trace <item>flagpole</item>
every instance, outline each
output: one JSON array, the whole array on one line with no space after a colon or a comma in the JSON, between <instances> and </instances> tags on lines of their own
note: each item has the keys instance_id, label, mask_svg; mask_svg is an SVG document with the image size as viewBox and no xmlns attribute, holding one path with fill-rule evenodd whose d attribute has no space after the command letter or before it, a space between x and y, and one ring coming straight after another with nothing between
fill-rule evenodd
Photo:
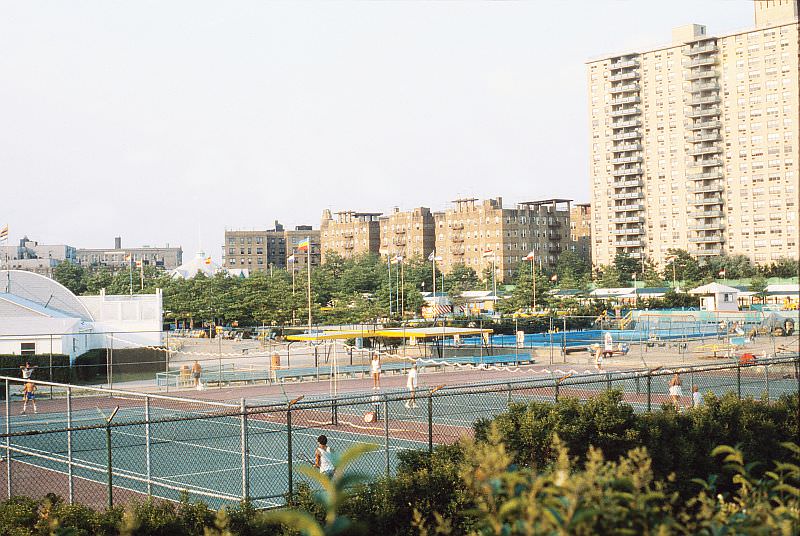
<instances>
[{"instance_id":1,"label":"flagpole","mask_svg":"<svg viewBox=\"0 0 800 536\"><path fill-rule=\"evenodd\" d=\"M389 294L389 301L388 299L389 307L389 317L391 320L392 314L392 282L391 261L391 257L389 253L387 253L387 266L388 272Z\"/></svg>"},{"instance_id":2,"label":"flagpole","mask_svg":"<svg viewBox=\"0 0 800 536\"><path fill-rule=\"evenodd\" d=\"M132 274L133 258L131 254L129 257L129 292L132 297Z\"/></svg>"},{"instance_id":3,"label":"flagpole","mask_svg":"<svg viewBox=\"0 0 800 536\"><path fill-rule=\"evenodd\" d=\"M535 256L532 256L531 261L531 266L532 288L533 297L532 300L532 310L536 311L536 280L534 270Z\"/></svg>"},{"instance_id":4,"label":"flagpole","mask_svg":"<svg viewBox=\"0 0 800 536\"><path fill-rule=\"evenodd\" d=\"M401 319L405 318L404 317L404 258L400 260L401 268Z\"/></svg>"},{"instance_id":5,"label":"flagpole","mask_svg":"<svg viewBox=\"0 0 800 536\"><path fill-rule=\"evenodd\" d=\"M310 336L311 334L312 320L311 297L311 259L310 255L311 251L310 237L307 237L307 281L307 291L308 313L308 330Z\"/></svg>"},{"instance_id":6,"label":"flagpole","mask_svg":"<svg viewBox=\"0 0 800 536\"><path fill-rule=\"evenodd\" d=\"M493 288L493 292L496 303L497 294L496 289L496 257L493 253L492 260L492 270Z\"/></svg>"},{"instance_id":7,"label":"flagpole","mask_svg":"<svg viewBox=\"0 0 800 536\"><path fill-rule=\"evenodd\" d=\"M431 258L433 270L433 295L435 301L436 295L436 275L435 254L435 249L432 254L432 258Z\"/></svg>"}]
</instances>

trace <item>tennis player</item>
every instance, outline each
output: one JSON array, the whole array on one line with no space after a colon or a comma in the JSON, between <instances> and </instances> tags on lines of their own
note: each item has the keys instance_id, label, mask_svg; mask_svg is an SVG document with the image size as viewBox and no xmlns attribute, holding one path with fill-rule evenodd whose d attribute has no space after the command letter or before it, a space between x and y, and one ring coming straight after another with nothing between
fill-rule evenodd
<instances>
[{"instance_id":1,"label":"tennis player","mask_svg":"<svg viewBox=\"0 0 800 536\"><path fill-rule=\"evenodd\" d=\"M324 435L320 435L318 438L318 446L315 451L315 459L314 466L319 469L320 473L325 474L328 478L332 478L335 470L335 467L332 460L332 453L330 448L327 444L329 439Z\"/></svg>"},{"instance_id":2,"label":"tennis player","mask_svg":"<svg viewBox=\"0 0 800 536\"><path fill-rule=\"evenodd\" d=\"M202 372L202 367L196 359L191 370L195 388L198 390L202 390L201 376Z\"/></svg>"},{"instance_id":3,"label":"tennis player","mask_svg":"<svg viewBox=\"0 0 800 536\"><path fill-rule=\"evenodd\" d=\"M20 367L23 379L30 379L34 370L38 367L36 366L31 366L31 364L30 363L26 361L25 365Z\"/></svg>"},{"instance_id":4,"label":"tennis player","mask_svg":"<svg viewBox=\"0 0 800 536\"><path fill-rule=\"evenodd\" d=\"M36 385L31 382L25 382L23 390L23 406L21 414L25 415L28 401L32 402L34 413L38 413L36 405L35 397Z\"/></svg>"},{"instance_id":5,"label":"tennis player","mask_svg":"<svg viewBox=\"0 0 800 536\"><path fill-rule=\"evenodd\" d=\"M414 408L418 407L415 401L415 393L418 383L418 371L416 361L412 366L408 373L407 378L407 388L409 389L411 397L410 400L406 401L405 406L407 408Z\"/></svg>"},{"instance_id":6,"label":"tennis player","mask_svg":"<svg viewBox=\"0 0 800 536\"><path fill-rule=\"evenodd\" d=\"M380 382L381 368L380 357L376 351L372 356L371 361L371 371L373 379L373 389L375 390L380 389Z\"/></svg>"}]
</instances>

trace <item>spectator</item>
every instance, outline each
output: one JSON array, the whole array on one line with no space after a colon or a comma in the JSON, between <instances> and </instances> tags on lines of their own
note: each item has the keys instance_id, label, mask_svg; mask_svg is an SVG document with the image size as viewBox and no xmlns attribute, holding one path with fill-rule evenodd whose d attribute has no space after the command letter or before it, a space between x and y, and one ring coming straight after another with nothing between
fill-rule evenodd
<instances>
[{"instance_id":1,"label":"spectator","mask_svg":"<svg viewBox=\"0 0 800 536\"><path fill-rule=\"evenodd\" d=\"M196 359L191 369L194 385L197 390L202 390L201 376L202 372L202 367L199 363Z\"/></svg>"},{"instance_id":2,"label":"spectator","mask_svg":"<svg viewBox=\"0 0 800 536\"><path fill-rule=\"evenodd\" d=\"M699 392L699 387L695 383L692 387L692 407L697 408L703 404L704 400L703 394Z\"/></svg>"}]
</instances>

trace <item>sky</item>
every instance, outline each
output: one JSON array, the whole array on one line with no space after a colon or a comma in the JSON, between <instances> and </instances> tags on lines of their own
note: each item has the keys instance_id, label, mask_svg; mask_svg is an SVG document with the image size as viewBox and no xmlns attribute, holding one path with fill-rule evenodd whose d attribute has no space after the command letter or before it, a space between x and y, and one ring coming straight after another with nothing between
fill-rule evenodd
<instances>
[{"instance_id":1,"label":"sky","mask_svg":"<svg viewBox=\"0 0 800 536\"><path fill-rule=\"evenodd\" d=\"M555 197L589 201L588 130L585 61L599 55L670 43L672 27L694 22L707 25L711 35L753 26L751 0L690 0L475 2L352 2L72 1L0 1L0 228L9 224L11 245L25 235L39 243L112 248L115 236L122 236L123 247L181 245L186 259L201 249L219 260L225 229L267 229L278 220L288 228L309 223L318 229L322 209L388 212L423 206L444 211L456 197L503 197L505 204Z\"/></svg>"}]
</instances>

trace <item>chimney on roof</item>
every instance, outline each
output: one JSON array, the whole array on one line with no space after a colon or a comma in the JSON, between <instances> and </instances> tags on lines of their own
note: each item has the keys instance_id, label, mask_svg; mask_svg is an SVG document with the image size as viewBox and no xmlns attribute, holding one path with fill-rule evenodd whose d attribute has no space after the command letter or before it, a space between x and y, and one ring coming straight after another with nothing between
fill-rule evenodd
<instances>
[{"instance_id":1,"label":"chimney on roof","mask_svg":"<svg viewBox=\"0 0 800 536\"><path fill-rule=\"evenodd\" d=\"M121 249L121 237L115 237L114 242L114 249L118 249L117 250Z\"/></svg>"}]
</instances>

